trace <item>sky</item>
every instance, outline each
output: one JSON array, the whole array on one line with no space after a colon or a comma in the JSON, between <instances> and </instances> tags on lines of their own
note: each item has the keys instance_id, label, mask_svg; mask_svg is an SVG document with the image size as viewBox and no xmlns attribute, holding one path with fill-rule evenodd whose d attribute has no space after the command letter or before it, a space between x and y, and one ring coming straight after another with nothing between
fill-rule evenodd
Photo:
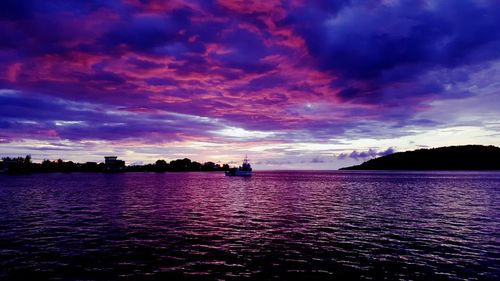
<instances>
[{"instance_id":1,"label":"sky","mask_svg":"<svg viewBox=\"0 0 500 281\"><path fill-rule=\"evenodd\" d=\"M238 164L247 153L255 169L334 169L395 152L421 148L468 144L500 145L500 1L492 0L418 0L292 0L288 1L204 0L197 1L121 0L1 0L0 5L0 156L19 156L30 154L35 161L58 158L81 162L103 160L103 155L116 155L130 164L151 163L158 159L169 160L186 157L194 160Z\"/></svg>"}]
</instances>

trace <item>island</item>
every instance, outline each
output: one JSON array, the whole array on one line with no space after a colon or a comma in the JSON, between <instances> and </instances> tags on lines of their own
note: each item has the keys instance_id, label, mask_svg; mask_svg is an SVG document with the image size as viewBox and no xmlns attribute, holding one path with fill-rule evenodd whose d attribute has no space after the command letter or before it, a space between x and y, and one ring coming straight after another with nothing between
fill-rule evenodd
<instances>
[{"instance_id":1,"label":"island","mask_svg":"<svg viewBox=\"0 0 500 281\"><path fill-rule=\"evenodd\" d=\"M495 146L471 145L465 145L461 146L453 146L428 149L420 149L412 151L399 152L369 160L359 165L339 169L342 170L500 170L500 148Z\"/></svg>"}]
</instances>

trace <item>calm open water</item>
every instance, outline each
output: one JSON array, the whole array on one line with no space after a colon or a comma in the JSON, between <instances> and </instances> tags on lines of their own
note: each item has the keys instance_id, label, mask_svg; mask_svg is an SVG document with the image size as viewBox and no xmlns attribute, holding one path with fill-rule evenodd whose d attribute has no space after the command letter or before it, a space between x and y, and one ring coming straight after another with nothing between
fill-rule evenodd
<instances>
[{"instance_id":1,"label":"calm open water","mask_svg":"<svg viewBox=\"0 0 500 281\"><path fill-rule=\"evenodd\" d=\"M223 173L193 173L63 174L43 174L24 176L0 176L0 280L65 280L168 279L173 280L200 279L304 279L355 279L500 280L500 172L256 172L252 178L224 177Z\"/></svg>"}]
</instances>

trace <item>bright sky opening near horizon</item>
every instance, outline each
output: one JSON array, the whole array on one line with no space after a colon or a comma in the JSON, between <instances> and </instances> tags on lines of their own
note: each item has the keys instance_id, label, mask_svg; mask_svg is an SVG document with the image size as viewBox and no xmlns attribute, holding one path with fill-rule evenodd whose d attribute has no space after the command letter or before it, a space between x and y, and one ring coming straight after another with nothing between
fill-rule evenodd
<instances>
[{"instance_id":1,"label":"bright sky opening near horizon","mask_svg":"<svg viewBox=\"0 0 500 281\"><path fill-rule=\"evenodd\" d=\"M333 169L358 163L373 157L416 148L468 144L500 145L500 0L474 0L449 1L435 0L327 0L256 1L234 0L165 1L153 0L84 0L72 1L2 0L0 7L0 156L20 156L31 154L35 161L58 158L80 162L103 160L103 155L116 155L129 163L151 163L158 159L170 160L187 157L193 160L238 164L247 153L256 169Z\"/></svg>"}]
</instances>

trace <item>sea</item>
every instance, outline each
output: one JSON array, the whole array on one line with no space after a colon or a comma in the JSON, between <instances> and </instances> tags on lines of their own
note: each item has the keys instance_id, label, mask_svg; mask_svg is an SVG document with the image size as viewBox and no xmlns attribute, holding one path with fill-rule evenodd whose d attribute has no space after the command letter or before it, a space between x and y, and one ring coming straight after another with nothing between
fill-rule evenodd
<instances>
[{"instance_id":1,"label":"sea","mask_svg":"<svg viewBox=\"0 0 500 281\"><path fill-rule=\"evenodd\" d=\"M500 280L500 172L288 171L256 171L251 178L226 177L221 172L89 174L84 173L16 175L0 175L0 280Z\"/></svg>"}]
</instances>

